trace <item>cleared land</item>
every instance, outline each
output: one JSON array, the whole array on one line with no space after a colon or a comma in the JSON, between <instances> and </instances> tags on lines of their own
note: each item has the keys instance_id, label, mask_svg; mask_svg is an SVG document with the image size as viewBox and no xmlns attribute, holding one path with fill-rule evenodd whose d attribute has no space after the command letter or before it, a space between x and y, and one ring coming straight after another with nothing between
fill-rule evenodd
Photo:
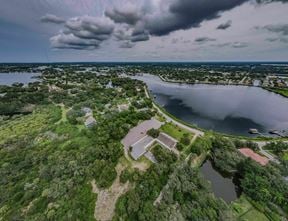
<instances>
[{"instance_id":1,"label":"cleared land","mask_svg":"<svg viewBox=\"0 0 288 221\"><path fill-rule=\"evenodd\" d=\"M94 179L91 184L92 184L93 192L97 194L97 199L95 209L94 216L97 221L108 221L112 220L114 214L115 206L116 203L118 198L129 190L129 186L130 188L129 182L124 183L123 185L120 181L120 176L121 172L126 168L120 163L119 163L116 168L117 174L117 178L109 189L99 189L96 184Z\"/></svg>"}]
</instances>

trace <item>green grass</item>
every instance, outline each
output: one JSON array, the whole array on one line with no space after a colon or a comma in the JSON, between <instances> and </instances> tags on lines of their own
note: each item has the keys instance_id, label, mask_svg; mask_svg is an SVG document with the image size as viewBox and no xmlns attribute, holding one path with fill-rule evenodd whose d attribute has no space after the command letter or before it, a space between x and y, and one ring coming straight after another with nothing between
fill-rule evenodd
<instances>
[{"instance_id":1,"label":"green grass","mask_svg":"<svg viewBox=\"0 0 288 221\"><path fill-rule=\"evenodd\" d=\"M288 89L286 88L270 88L266 89L268 90L275 93L279 94L285 97L288 97Z\"/></svg>"},{"instance_id":2,"label":"green grass","mask_svg":"<svg viewBox=\"0 0 288 221\"><path fill-rule=\"evenodd\" d=\"M189 134L189 138L191 138L192 140L193 134L186 130L179 127L174 124L170 123L167 123L163 125L160 129L160 131L161 131L168 134L169 135L174 138L178 140L179 141L184 135L185 134Z\"/></svg>"},{"instance_id":3,"label":"green grass","mask_svg":"<svg viewBox=\"0 0 288 221\"><path fill-rule=\"evenodd\" d=\"M33 112L32 114L23 116L18 118L14 120L9 121L4 125L0 126L0 144L5 142L10 139L22 137L27 135L31 135L35 134L39 132L44 128L48 126L51 121L55 122L55 121L60 119L61 114L60 112L60 108L55 106L50 106L47 108L40 108Z\"/></svg>"},{"instance_id":4,"label":"green grass","mask_svg":"<svg viewBox=\"0 0 288 221\"><path fill-rule=\"evenodd\" d=\"M247 212L247 213L242 216L241 216L239 220L244 221L269 221L269 219L262 213L255 209L252 209Z\"/></svg>"},{"instance_id":5,"label":"green grass","mask_svg":"<svg viewBox=\"0 0 288 221\"><path fill-rule=\"evenodd\" d=\"M288 152L286 152L285 154L284 152L283 159L283 160L288 161Z\"/></svg>"},{"instance_id":6,"label":"green grass","mask_svg":"<svg viewBox=\"0 0 288 221\"><path fill-rule=\"evenodd\" d=\"M231 204L232 209L235 216L239 218L236 220L243 221L269 221L269 219L261 212L254 207L248 200L243 194L242 196Z\"/></svg>"}]
</instances>

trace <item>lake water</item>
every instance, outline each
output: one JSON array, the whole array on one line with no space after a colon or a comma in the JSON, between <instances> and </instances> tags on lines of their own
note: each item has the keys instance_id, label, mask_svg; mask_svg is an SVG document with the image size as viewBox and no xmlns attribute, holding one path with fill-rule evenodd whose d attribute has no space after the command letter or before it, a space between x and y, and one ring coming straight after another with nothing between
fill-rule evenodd
<instances>
[{"instance_id":1,"label":"lake water","mask_svg":"<svg viewBox=\"0 0 288 221\"><path fill-rule=\"evenodd\" d=\"M34 73L29 73L25 72L23 73L0 73L0 85L5 85L10 86L14 83L19 82L17 83L22 83L26 85L33 82L39 81L40 80L35 77L40 76L40 74Z\"/></svg>"},{"instance_id":2,"label":"lake water","mask_svg":"<svg viewBox=\"0 0 288 221\"><path fill-rule=\"evenodd\" d=\"M150 91L156 96L155 101L166 109L170 113L182 120L205 129L209 129L224 133L249 136L248 132L250 128L256 128L262 133L267 135L269 131L273 129L281 130L288 130L288 99L286 98L258 87L236 86L206 85L195 85L163 82L158 77L151 75L145 74L141 76L132 77L144 81L148 86Z\"/></svg>"},{"instance_id":3,"label":"lake water","mask_svg":"<svg viewBox=\"0 0 288 221\"><path fill-rule=\"evenodd\" d=\"M201 173L203 174L204 178L211 182L211 186L215 196L218 197L222 198L225 202L229 203L237 199L240 194L237 191L237 186L233 183L232 178L226 178L224 177L218 172L214 169L211 162L210 161L206 161L200 169Z\"/></svg>"}]
</instances>

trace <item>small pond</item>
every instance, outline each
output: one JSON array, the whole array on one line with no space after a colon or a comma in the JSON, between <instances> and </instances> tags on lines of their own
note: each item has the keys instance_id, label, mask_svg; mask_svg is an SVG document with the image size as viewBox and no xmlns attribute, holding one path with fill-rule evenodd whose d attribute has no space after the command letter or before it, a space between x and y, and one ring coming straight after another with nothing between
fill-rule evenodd
<instances>
[{"instance_id":1,"label":"small pond","mask_svg":"<svg viewBox=\"0 0 288 221\"><path fill-rule=\"evenodd\" d=\"M213 166L211 162L212 161L207 160L200 169L200 171L206 180L210 181L212 189L216 197L222 198L226 203L230 203L235 200L237 199L240 194L239 193L238 187L234 184L232 178L227 178L221 175Z\"/></svg>"}]
</instances>

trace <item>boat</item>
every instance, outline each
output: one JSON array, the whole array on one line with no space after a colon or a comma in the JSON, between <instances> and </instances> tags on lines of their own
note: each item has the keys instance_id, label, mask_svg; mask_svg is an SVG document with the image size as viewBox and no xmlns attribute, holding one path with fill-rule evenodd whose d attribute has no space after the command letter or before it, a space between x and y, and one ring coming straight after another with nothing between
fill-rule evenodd
<instances>
[{"instance_id":1,"label":"boat","mask_svg":"<svg viewBox=\"0 0 288 221\"><path fill-rule=\"evenodd\" d=\"M251 128L250 130L249 128L249 133L252 134L259 134L259 133L258 129Z\"/></svg>"}]
</instances>

